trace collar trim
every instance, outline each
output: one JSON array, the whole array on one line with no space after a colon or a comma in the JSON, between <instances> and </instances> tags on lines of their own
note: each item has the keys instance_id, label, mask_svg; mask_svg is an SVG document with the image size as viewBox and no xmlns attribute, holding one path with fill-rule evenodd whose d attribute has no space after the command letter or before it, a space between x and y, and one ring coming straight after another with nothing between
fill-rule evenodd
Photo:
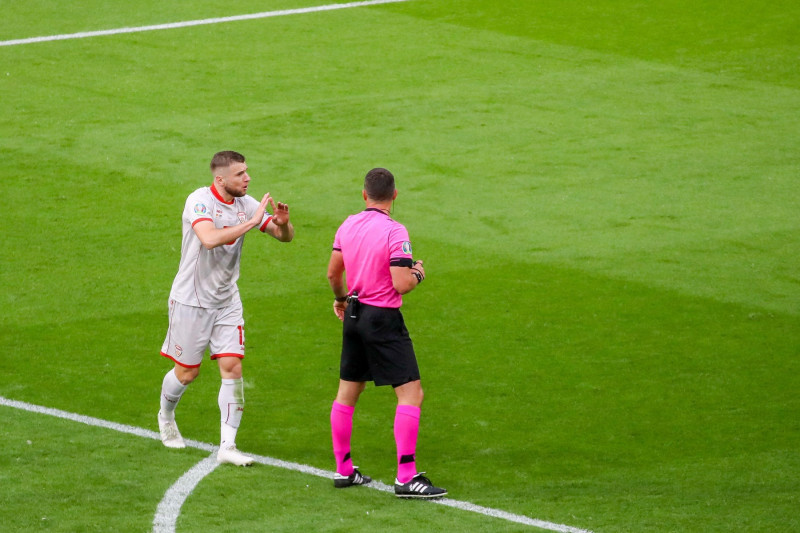
<instances>
[{"instance_id":1,"label":"collar trim","mask_svg":"<svg viewBox=\"0 0 800 533\"><path fill-rule=\"evenodd\" d=\"M234 203L235 199L235 198L231 199L230 201L226 201L218 191L216 188L215 182L214 184L213 181L210 187L212 193L215 197L218 200L224 204L228 205L232 205Z\"/></svg>"}]
</instances>

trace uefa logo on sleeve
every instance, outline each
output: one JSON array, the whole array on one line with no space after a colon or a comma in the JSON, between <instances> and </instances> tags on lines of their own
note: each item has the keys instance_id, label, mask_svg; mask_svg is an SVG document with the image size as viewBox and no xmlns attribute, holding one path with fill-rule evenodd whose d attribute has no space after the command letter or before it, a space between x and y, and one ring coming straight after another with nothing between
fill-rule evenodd
<instances>
[{"instance_id":1,"label":"uefa logo on sleeve","mask_svg":"<svg viewBox=\"0 0 800 533\"><path fill-rule=\"evenodd\" d=\"M412 247L410 242L408 241L404 241L402 245L402 249L403 253L408 254L412 254Z\"/></svg>"}]
</instances>

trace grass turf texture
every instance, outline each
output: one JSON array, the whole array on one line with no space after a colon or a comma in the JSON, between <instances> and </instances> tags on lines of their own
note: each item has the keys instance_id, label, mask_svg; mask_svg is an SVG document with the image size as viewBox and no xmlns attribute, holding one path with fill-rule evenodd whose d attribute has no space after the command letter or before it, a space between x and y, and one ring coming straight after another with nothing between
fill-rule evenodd
<instances>
[{"instance_id":1,"label":"grass turf texture","mask_svg":"<svg viewBox=\"0 0 800 533\"><path fill-rule=\"evenodd\" d=\"M234 148L248 155L254 196L267 191L291 205L298 239L288 246L249 235L240 280L247 320L246 394L248 405L238 443L243 450L332 469L327 416L337 377L338 330L324 277L333 231L345 216L360 209L359 180L372 165L394 170L401 190L394 216L406 224L429 275L423 287L406 298L405 315L418 350L426 393L418 462L457 499L597 531L786 531L798 528L798 347L800 343L797 204L798 134L797 5L736 2L722 10L709 4L609 2L584 5L417 1L395 5L77 41L0 48L0 138L7 163L0 172L6 243L0 274L4 301L0 395L152 429L160 380L168 365L157 356L166 326L166 299L179 257L179 213L188 192L208 183L207 160L217 149ZM157 443L2 409L0 416L13 447L2 471L0 522L18 530L146 530L165 489L203 453L163 451ZM345 530L347 523L399 531L410 504L367 490L335 492L326 480L263 468L215 471L188 499L177 530L201 531L212 518L232 530ZM50 4L10 6L4 39L299 7L288 3L231 3L226 14L208 2L93 11L97 18ZM369 389L357 411L353 455L365 472L389 483L394 478L391 391ZM185 437L217 442L216 370L207 364L177 413ZM423 504L411 507L428 530L531 529ZM50 441L45 461L27 441ZM62 489L74 480L82 491L67 499ZM102 461L87 460L82 451L97 446ZM220 494L232 511L218 519Z\"/></svg>"}]
</instances>

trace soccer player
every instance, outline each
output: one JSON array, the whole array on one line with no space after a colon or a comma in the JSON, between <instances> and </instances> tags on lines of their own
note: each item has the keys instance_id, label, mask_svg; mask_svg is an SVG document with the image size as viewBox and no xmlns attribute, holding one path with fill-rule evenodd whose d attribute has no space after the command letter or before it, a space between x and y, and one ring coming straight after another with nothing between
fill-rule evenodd
<instances>
[{"instance_id":1,"label":"soccer player","mask_svg":"<svg viewBox=\"0 0 800 533\"><path fill-rule=\"evenodd\" d=\"M417 287L426 278L422 262L412 260L412 249L406 227L390 218L391 208L397 193L393 174L384 168L374 168L366 174L362 195L367 209L347 218L336 233L327 273L328 279L335 296L333 310L343 324L339 388L330 413L335 464L334 487L341 488L369 483L371 478L361 473L353 463L351 456L351 433L355 406L368 381L373 381L376 386L392 385L398 401L395 414L394 428L397 456L397 476L394 487L396 496L402 498L437 498L448 494L445 489L435 487L423 472L417 472L415 457L423 392L415 352L401 313L402 296Z\"/></svg>"},{"instance_id":2,"label":"soccer player","mask_svg":"<svg viewBox=\"0 0 800 533\"><path fill-rule=\"evenodd\" d=\"M206 349L210 349L210 358L217 361L221 378L218 402L221 415L221 438L217 461L242 466L252 464L253 459L237 450L235 440L244 407L242 368L245 345L243 310L237 284L243 240L246 233L254 227L282 242L290 242L294 236L294 229L290 221L288 205L274 200L267 192L260 201L246 194L251 180L243 155L233 151L222 151L214 155L210 164L213 180L211 185L194 191L186 200L182 216L183 229L180 264L170 292L168 331L160 353L175 362L174 367L163 378L158 419L161 438L164 445L171 448L184 448L185 444L175 421L175 410L188 385L197 377ZM274 214L266 211L268 204Z\"/></svg>"}]
</instances>

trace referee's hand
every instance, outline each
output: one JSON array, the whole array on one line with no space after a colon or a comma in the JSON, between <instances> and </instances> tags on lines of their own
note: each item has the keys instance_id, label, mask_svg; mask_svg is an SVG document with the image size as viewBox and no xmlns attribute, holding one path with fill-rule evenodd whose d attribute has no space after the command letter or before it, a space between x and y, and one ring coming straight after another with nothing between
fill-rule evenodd
<instances>
[{"instance_id":1,"label":"referee's hand","mask_svg":"<svg viewBox=\"0 0 800 533\"><path fill-rule=\"evenodd\" d=\"M419 273L420 273L423 279L424 279L425 275L425 272L423 266L423 261L421 260L415 260L411 268L415 270Z\"/></svg>"},{"instance_id":2,"label":"referee's hand","mask_svg":"<svg viewBox=\"0 0 800 533\"><path fill-rule=\"evenodd\" d=\"M333 306L333 310L336 315L340 321L344 321L345 312L347 305L346 301L341 302L334 300Z\"/></svg>"}]
</instances>

